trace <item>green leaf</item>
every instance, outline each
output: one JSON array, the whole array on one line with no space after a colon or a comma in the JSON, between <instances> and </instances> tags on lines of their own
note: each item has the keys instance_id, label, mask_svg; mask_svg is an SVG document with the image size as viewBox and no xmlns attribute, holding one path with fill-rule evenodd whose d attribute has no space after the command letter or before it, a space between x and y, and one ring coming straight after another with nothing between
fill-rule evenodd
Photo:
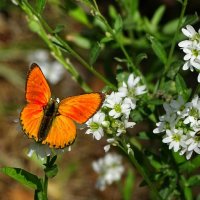
<instances>
[{"instance_id":1,"label":"green leaf","mask_svg":"<svg viewBox=\"0 0 200 200\"><path fill-rule=\"evenodd\" d=\"M180 167L180 172L186 172L190 173L199 168L200 166L200 156L196 156L195 158L191 160L186 162L181 165L180 165L179 169Z\"/></svg>"},{"instance_id":2,"label":"green leaf","mask_svg":"<svg viewBox=\"0 0 200 200\"><path fill-rule=\"evenodd\" d=\"M185 25L191 24L191 25L199 21L199 17L197 13L193 14L195 15L187 15L183 20L183 22L182 26L187 26Z\"/></svg>"},{"instance_id":3,"label":"green leaf","mask_svg":"<svg viewBox=\"0 0 200 200\"><path fill-rule=\"evenodd\" d=\"M53 156L54 157L50 160L49 164L50 166L54 165L55 162L57 158L57 155Z\"/></svg>"},{"instance_id":4,"label":"green leaf","mask_svg":"<svg viewBox=\"0 0 200 200\"><path fill-rule=\"evenodd\" d=\"M157 27L157 26L161 20L166 9L164 5L161 5L155 12L151 20L151 24L155 27Z\"/></svg>"},{"instance_id":5,"label":"green leaf","mask_svg":"<svg viewBox=\"0 0 200 200\"><path fill-rule=\"evenodd\" d=\"M178 26L179 20L179 18L175 19L174 19L165 24L163 28L163 32L166 34L171 34L175 33L176 30ZM181 27L182 26L183 27L189 24L193 24L197 22L199 19L198 15L197 14L196 12L195 15L189 15L183 18L182 23Z\"/></svg>"},{"instance_id":6,"label":"green leaf","mask_svg":"<svg viewBox=\"0 0 200 200\"><path fill-rule=\"evenodd\" d=\"M147 134L146 132L142 131L143 132L139 132L138 138L141 140L149 140L150 138Z\"/></svg>"},{"instance_id":7,"label":"green leaf","mask_svg":"<svg viewBox=\"0 0 200 200\"><path fill-rule=\"evenodd\" d=\"M97 59L101 51L102 45L98 42L96 43L92 46L92 47L90 51L89 57L89 61L90 65L93 65Z\"/></svg>"},{"instance_id":8,"label":"green leaf","mask_svg":"<svg viewBox=\"0 0 200 200\"><path fill-rule=\"evenodd\" d=\"M181 67L183 66L183 62L179 60L177 61L176 61L172 63L170 68L168 72L167 73L167 77L171 79L175 79L174 78L178 72Z\"/></svg>"},{"instance_id":9,"label":"green leaf","mask_svg":"<svg viewBox=\"0 0 200 200\"><path fill-rule=\"evenodd\" d=\"M146 154L148 155L146 155L148 159L150 164L151 164L151 166L157 170L160 170L163 166L164 165L161 159L155 155L151 152L148 152L147 150Z\"/></svg>"},{"instance_id":10,"label":"green leaf","mask_svg":"<svg viewBox=\"0 0 200 200\"><path fill-rule=\"evenodd\" d=\"M133 19L133 17L135 14L137 12L139 3L138 0L130 0L132 1L128 0L125 0L120 2L123 2L124 6L126 9L128 13L128 17L131 19Z\"/></svg>"},{"instance_id":11,"label":"green leaf","mask_svg":"<svg viewBox=\"0 0 200 200\"><path fill-rule=\"evenodd\" d=\"M113 5L109 5L109 14L112 19L116 19L116 18L118 14L114 6Z\"/></svg>"},{"instance_id":12,"label":"green leaf","mask_svg":"<svg viewBox=\"0 0 200 200\"><path fill-rule=\"evenodd\" d=\"M55 29L54 29L52 33L57 34L61 32L64 28L64 25L60 24L58 24Z\"/></svg>"},{"instance_id":13,"label":"green leaf","mask_svg":"<svg viewBox=\"0 0 200 200\"><path fill-rule=\"evenodd\" d=\"M57 165L54 165L50 167L47 167L44 169L45 173L48 178L52 178L56 176L58 172L58 170Z\"/></svg>"},{"instance_id":14,"label":"green leaf","mask_svg":"<svg viewBox=\"0 0 200 200\"><path fill-rule=\"evenodd\" d=\"M84 37L79 34L76 34L72 35L72 37L71 41L73 42L80 47L84 48L85 49L89 49L91 45L89 40L88 39Z\"/></svg>"},{"instance_id":15,"label":"green leaf","mask_svg":"<svg viewBox=\"0 0 200 200\"><path fill-rule=\"evenodd\" d=\"M44 9L46 4L46 0L36 0L36 11L41 14L42 13Z\"/></svg>"},{"instance_id":16,"label":"green leaf","mask_svg":"<svg viewBox=\"0 0 200 200\"><path fill-rule=\"evenodd\" d=\"M137 67L142 61L143 60L148 58L147 54L145 53L141 53L139 54L138 54L136 58L136 63L135 61L136 65Z\"/></svg>"},{"instance_id":17,"label":"green leaf","mask_svg":"<svg viewBox=\"0 0 200 200\"><path fill-rule=\"evenodd\" d=\"M100 42L101 43L106 43L112 41L114 39L111 37L105 37L101 39Z\"/></svg>"},{"instance_id":18,"label":"green leaf","mask_svg":"<svg viewBox=\"0 0 200 200\"><path fill-rule=\"evenodd\" d=\"M171 34L175 33L179 22L179 18L175 19L174 19L170 21L163 26L163 33L166 34L170 35Z\"/></svg>"},{"instance_id":19,"label":"green leaf","mask_svg":"<svg viewBox=\"0 0 200 200\"><path fill-rule=\"evenodd\" d=\"M63 51L68 52L66 53L70 53L71 52L67 49L68 48L62 45L64 44L61 44L61 43L57 41L53 38L52 43L56 45L58 47Z\"/></svg>"},{"instance_id":20,"label":"green leaf","mask_svg":"<svg viewBox=\"0 0 200 200\"><path fill-rule=\"evenodd\" d=\"M116 34L120 32L121 31L123 27L123 23L122 19L120 15L118 15L115 21L114 25L114 29Z\"/></svg>"},{"instance_id":21,"label":"green leaf","mask_svg":"<svg viewBox=\"0 0 200 200\"><path fill-rule=\"evenodd\" d=\"M177 152L172 152L172 154L174 158L175 162L176 160L176 164L178 164L178 165L185 162L186 160L187 159L183 156L179 155L179 153Z\"/></svg>"},{"instance_id":22,"label":"green leaf","mask_svg":"<svg viewBox=\"0 0 200 200\"><path fill-rule=\"evenodd\" d=\"M195 176L191 176L187 181L187 184L190 186L195 186L200 185L200 175L193 175Z\"/></svg>"},{"instance_id":23,"label":"green leaf","mask_svg":"<svg viewBox=\"0 0 200 200\"><path fill-rule=\"evenodd\" d=\"M167 55L163 46L155 37L151 36L150 35L149 39L151 42L151 46L154 52L163 64L165 64L167 60Z\"/></svg>"},{"instance_id":24,"label":"green leaf","mask_svg":"<svg viewBox=\"0 0 200 200\"><path fill-rule=\"evenodd\" d=\"M69 16L70 16L76 20L77 21L89 27L91 27L91 25L86 14L84 10L79 6L79 7L74 8L76 9L71 9L69 12Z\"/></svg>"},{"instance_id":25,"label":"green leaf","mask_svg":"<svg viewBox=\"0 0 200 200\"><path fill-rule=\"evenodd\" d=\"M135 183L135 177L132 171L133 170L129 170L126 178L124 183L123 190L123 200L131 200L132 198L133 191L133 187Z\"/></svg>"},{"instance_id":26,"label":"green leaf","mask_svg":"<svg viewBox=\"0 0 200 200\"><path fill-rule=\"evenodd\" d=\"M41 190L42 186L41 185L40 179L35 175L28 172L24 170L19 168L5 167L3 168L1 168L0 171L5 174L9 176L22 184L32 189L37 190L35 189Z\"/></svg>"},{"instance_id":27,"label":"green leaf","mask_svg":"<svg viewBox=\"0 0 200 200\"><path fill-rule=\"evenodd\" d=\"M135 137L131 137L129 141L130 141L131 144L135 147L140 150L142 149L142 147L140 143Z\"/></svg>"},{"instance_id":28,"label":"green leaf","mask_svg":"<svg viewBox=\"0 0 200 200\"><path fill-rule=\"evenodd\" d=\"M188 100L191 93L191 91L189 88L188 90L185 82L183 78L180 74L177 74L175 79L176 87L176 88L179 93L179 95L183 96L184 100L186 101Z\"/></svg>"},{"instance_id":29,"label":"green leaf","mask_svg":"<svg viewBox=\"0 0 200 200\"><path fill-rule=\"evenodd\" d=\"M193 200L192 190L190 188L186 187L185 186L184 191L185 200Z\"/></svg>"}]
</instances>

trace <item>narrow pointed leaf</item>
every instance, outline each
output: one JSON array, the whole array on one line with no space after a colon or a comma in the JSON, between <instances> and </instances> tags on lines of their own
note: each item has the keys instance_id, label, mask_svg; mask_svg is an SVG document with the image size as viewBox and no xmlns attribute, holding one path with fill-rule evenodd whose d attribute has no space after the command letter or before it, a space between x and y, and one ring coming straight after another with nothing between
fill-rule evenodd
<instances>
[{"instance_id":1,"label":"narrow pointed leaf","mask_svg":"<svg viewBox=\"0 0 200 200\"><path fill-rule=\"evenodd\" d=\"M93 65L97 59L101 51L101 44L97 42L98 43L95 43L92 47L90 52L89 61L90 65Z\"/></svg>"},{"instance_id":2,"label":"narrow pointed leaf","mask_svg":"<svg viewBox=\"0 0 200 200\"><path fill-rule=\"evenodd\" d=\"M37 176L28 172L24 170L19 168L5 167L3 168L1 168L0 171L5 174L19 182L24 185L30 188L35 190L38 189L40 190L42 188L40 180Z\"/></svg>"},{"instance_id":3,"label":"narrow pointed leaf","mask_svg":"<svg viewBox=\"0 0 200 200\"><path fill-rule=\"evenodd\" d=\"M41 14L42 13L44 9L46 4L46 0L37 0L36 3L36 8L37 12Z\"/></svg>"},{"instance_id":4,"label":"narrow pointed leaf","mask_svg":"<svg viewBox=\"0 0 200 200\"><path fill-rule=\"evenodd\" d=\"M150 35L149 39L151 43L151 46L153 50L156 55L160 60L163 64L165 64L167 60L167 55L165 50L163 46L155 37L151 36Z\"/></svg>"}]
</instances>

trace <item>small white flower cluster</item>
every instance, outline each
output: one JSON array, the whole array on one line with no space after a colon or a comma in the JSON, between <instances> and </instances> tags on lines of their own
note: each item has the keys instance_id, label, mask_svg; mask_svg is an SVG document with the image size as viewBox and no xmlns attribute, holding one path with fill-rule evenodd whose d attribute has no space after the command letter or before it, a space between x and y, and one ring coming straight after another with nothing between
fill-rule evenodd
<instances>
[{"instance_id":1,"label":"small white flower cluster","mask_svg":"<svg viewBox=\"0 0 200 200\"><path fill-rule=\"evenodd\" d=\"M184 57L185 63L183 66L183 70L187 70L189 69L192 71L194 71L194 67L198 73L200 70L200 28L197 33L196 31L191 25L187 25L186 28L182 28L182 31L184 35L188 37L188 39L180 42L178 45L183 51L186 55ZM200 82L200 74L199 72L198 78L198 82Z\"/></svg>"},{"instance_id":2,"label":"small white flower cluster","mask_svg":"<svg viewBox=\"0 0 200 200\"><path fill-rule=\"evenodd\" d=\"M99 174L98 180L96 184L96 186L99 190L103 191L106 187L107 185L111 185L112 183L120 180L122 175L124 171L124 168L122 164L122 157L116 154L112 153L107 153L105 157L101 158L98 160L93 162L92 165L93 168L95 172Z\"/></svg>"},{"instance_id":3,"label":"small white flower cluster","mask_svg":"<svg viewBox=\"0 0 200 200\"><path fill-rule=\"evenodd\" d=\"M146 86L140 84L140 77L135 77L132 73L128 78L127 82L123 82L122 86L118 88L118 92L113 92L109 95L107 95L105 100L102 106L102 109L96 113L93 117L89 119L86 123L89 129L86 132L86 134L93 134L94 139L100 140L104 135L104 133L108 134L111 138L107 140L109 144L116 145L118 144L114 137L118 137L122 134L126 133L126 129L134 126L136 122L128 122L129 118L130 112L136 108L136 104L137 96L145 93ZM107 145L104 149L108 151L111 145Z\"/></svg>"},{"instance_id":4,"label":"small white flower cluster","mask_svg":"<svg viewBox=\"0 0 200 200\"><path fill-rule=\"evenodd\" d=\"M189 159L191 158L193 151L200 155L200 98L197 96L194 97L191 102L185 103L182 97L180 95L177 100L173 100L169 103L164 103L163 107L166 113L166 114L160 117L159 118L160 122L156 123L157 127L152 131L156 134L165 132L162 142L169 144L169 149L173 149L175 152L179 152L180 155L186 154L186 158Z\"/></svg>"}]
</instances>

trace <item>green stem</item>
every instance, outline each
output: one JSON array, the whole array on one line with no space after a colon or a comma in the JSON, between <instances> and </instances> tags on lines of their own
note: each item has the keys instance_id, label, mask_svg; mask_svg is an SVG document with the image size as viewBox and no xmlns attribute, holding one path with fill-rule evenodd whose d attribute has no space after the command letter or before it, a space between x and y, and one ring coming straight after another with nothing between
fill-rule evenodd
<instances>
[{"instance_id":1,"label":"green stem","mask_svg":"<svg viewBox=\"0 0 200 200\"><path fill-rule=\"evenodd\" d=\"M116 89L116 86L114 85L109 81L102 75L95 70L93 66L89 65L81 56L65 43L60 37L56 36L56 39L63 45L63 49L64 48L68 51L69 51L71 55L75 57L81 64L97 77L103 81L105 83L112 88Z\"/></svg>"},{"instance_id":2,"label":"green stem","mask_svg":"<svg viewBox=\"0 0 200 200\"><path fill-rule=\"evenodd\" d=\"M164 81L165 81L165 76L168 71L169 71L171 63L172 63L172 58L174 51L177 39L178 34L180 30L182 22L185 12L188 2L188 0L184 0L179 19L177 27L173 40L172 39L172 44L169 52L167 62L166 62L162 76L162 78L157 81L158 86L156 91L154 92L157 92L160 88L161 83Z\"/></svg>"},{"instance_id":3,"label":"green stem","mask_svg":"<svg viewBox=\"0 0 200 200\"><path fill-rule=\"evenodd\" d=\"M21 7L31 19L33 19L37 18L36 22L39 24L42 31L38 33L48 45L49 47L53 52L54 57L67 69L72 76L73 79L78 82L81 87L82 87L84 91L88 92L92 91L90 87L86 84L77 71L71 63L67 62L66 62L57 46L52 42L53 38L54 38L61 43L72 56L73 56L84 66L92 73L108 85L113 88L116 88L112 83L107 80L104 76L99 73L91 66L77 53L65 42L57 35L50 35L54 32L53 31L46 22L32 7L28 2L24 0ZM47 30L49 33L45 32ZM26 10L29 9L28 11Z\"/></svg>"},{"instance_id":4,"label":"green stem","mask_svg":"<svg viewBox=\"0 0 200 200\"><path fill-rule=\"evenodd\" d=\"M162 200L162 199L159 193L154 185L149 178L149 177L144 169L138 162L135 158L133 151L127 152L127 147L125 142L124 141L120 141L122 142L122 147L119 143L119 146L125 153L129 158L130 160L133 165L144 179L148 185L153 196L155 200Z\"/></svg>"},{"instance_id":5,"label":"green stem","mask_svg":"<svg viewBox=\"0 0 200 200\"><path fill-rule=\"evenodd\" d=\"M179 33L183 19L185 11L187 6L188 0L184 0L181 12L179 19L178 24L174 37L172 41L172 43L168 57L167 61L165 65L164 76L167 73L170 67L170 65L172 62L172 58L174 51L177 39L177 37Z\"/></svg>"},{"instance_id":6,"label":"green stem","mask_svg":"<svg viewBox=\"0 0 200 200\"><path fill-rule=\"evenodd\" d=\"M48 200L48 178L46 174L47 173L45 173L43 185L43 195L45 199L46 200ZM50 156L47 156L46 166L48 166L50 161Z\"/></svg>"},{"instance_id":7,"label":"green stem","mask_svg":"<svg viewBox=\"0 0 200 200\"><path fill-rule=\"evenodd\" d=\"M128 62L128 64L132 69L134 73L135 71L135 74L141 77L143 83L146 84L145 78L144 77L141 72L137 68L133 62L126 49L122 43L121 40L121 38L117 35L116 34L113 30L111 26L109 24L106 19L101 13L96 2L96 0L93 0L94 5L93 10L94 8L97 13L98 13L97 16L103 21L106 26L108 31L111 35L115 41L116 41L124 55Z\"/></svg>"}]
</instances>

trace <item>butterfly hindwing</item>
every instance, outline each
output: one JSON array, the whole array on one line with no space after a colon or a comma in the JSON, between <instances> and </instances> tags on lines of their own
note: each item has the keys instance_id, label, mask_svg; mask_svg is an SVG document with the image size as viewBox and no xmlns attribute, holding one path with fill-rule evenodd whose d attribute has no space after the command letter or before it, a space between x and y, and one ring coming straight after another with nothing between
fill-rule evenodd
<instances>
[{"instance_id":1,"label":"butterfly hindwing","mask_svg":"<svg viewBox=\"0 0 200 200\"><path fill-rule=\"evenodd\" d=\"M59 105L58 111L60 114L70 118L80 124L85 123L89 118L93 116L100 107L104 98L104 95L101 93L88 93L90 94L86 94L75 96L69 97L62 100Z\"/></svg>"},{"instance_id":2,"label":"butterfly hindwing","mask_svg":"<svg viewBox=\"0 0 200 200\"><path fill-rule=\"evenodd\" d=\"M46 80L41 70L38 65L34 63L34 64L31 65L31 68L29 72L27 77L26 88L26 95L25 95L27 103L31 103L43 105L47 105L51 97L51 94L50 89Z\"/></svg>"},{"instance_id":3,"label":"butterfly hindwing","mask_svg":"<svg viewBox=\"0 0 200 200\"><path fill-rule=\"evenodd\" d=\"M23 109L21 112L20 119L20 120L23 130L25 133L29 138L34 138L37 142L38 140L38 133L42 119L44 115L43 109L40 105L34 104L27 104Z\"/></svg>"},{"instance_id":4,"label":"butterfly hindwing","mask_svg":"<svg viewBox=\"0 0 200 200\"><path fill-rule=\"evenodd\" d=\"M53 122L49 132L47 136L42 142L44 144L48 144L50 148L63 148L71 144L72 144L76 137L76 127L73 121L67 117L61 115L57 115L53 121Z\"/></svg>"}]
</instances>

